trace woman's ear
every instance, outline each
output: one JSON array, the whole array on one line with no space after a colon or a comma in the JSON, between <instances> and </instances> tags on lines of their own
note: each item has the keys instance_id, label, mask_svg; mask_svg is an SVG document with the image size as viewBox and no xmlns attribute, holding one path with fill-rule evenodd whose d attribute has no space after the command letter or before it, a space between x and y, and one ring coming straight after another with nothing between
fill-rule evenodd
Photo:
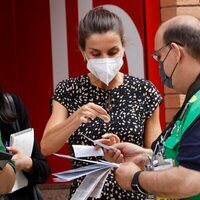
<instances>
[{"instance_id":1,"label":"woman's ear","mask_svg":"<svg viewBox=\"0 0 200 200\"><path fill-rule=\"evenodd\" d=\"M126 57L125 56L125 48L123 46L121 54L122 58Z\"/></svg>"},{"instance_id":2,"label":"woman's ear","mask_svg":"<svg viewBox=\"0 0 200 200\"><path fill-rule=\"evenodd\" d=\"M87 60L85 52L80 48L79 49L83 57L84 61L86 61Z\"/></svg>"}]
</instances>

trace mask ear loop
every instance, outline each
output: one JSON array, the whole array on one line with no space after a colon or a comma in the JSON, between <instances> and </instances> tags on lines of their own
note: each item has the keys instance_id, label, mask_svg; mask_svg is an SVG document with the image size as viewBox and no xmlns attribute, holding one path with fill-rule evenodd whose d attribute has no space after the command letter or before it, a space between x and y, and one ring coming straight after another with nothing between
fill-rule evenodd
<instances>
[{"instance_id":1,"label":"mask ear loop","mask_svg":"<svg viewBox=\"0 0 200 200\"><path fill-rule=\"evenodd\" d=\"M181 57L180 57L173 70L170 77L172 80L172 77L176 69L178 64Z\"/></svg>"},{"instance_id":2,"label":"mask ear loop","mask_svg":"<svg viewBox=\"0 0 200 200\"><path fill-rule=\"evenodd\" d=\"M172 77L178 64L178 62L177 62L171 74L170 78L172 79Z\"/></svg>"},{"instance_id":3,"label":"mask ear loop","mask_svg":"<svg viewBox=\"0 0 200 200\"><path fill-rule=\"evenodd\" d=\"M164 62L168 56L170 52L172 49L171 45L170 48L163 60L162 62L164 63Z\"/></svg>"}]
</instances>

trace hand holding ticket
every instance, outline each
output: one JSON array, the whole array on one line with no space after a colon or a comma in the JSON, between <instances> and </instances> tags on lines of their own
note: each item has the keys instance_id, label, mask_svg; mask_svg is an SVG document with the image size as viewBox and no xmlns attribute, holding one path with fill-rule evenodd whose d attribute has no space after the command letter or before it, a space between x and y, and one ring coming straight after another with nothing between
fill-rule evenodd
<instances>
[{"instance_id":1,"label":"hand holding ticket","mask_svg":"<svg viewBox=\"0 0 200 200\"><path fill-rule=\"evenodd\" d=\"M105 144L104 144L97 140L93 140L85 135L83 133L82 135L90 141L93 142L94 145L97 145L105 149L110 150L117 151L117 149L111 146L109 146Z\"/></svg>"}]
</instances>

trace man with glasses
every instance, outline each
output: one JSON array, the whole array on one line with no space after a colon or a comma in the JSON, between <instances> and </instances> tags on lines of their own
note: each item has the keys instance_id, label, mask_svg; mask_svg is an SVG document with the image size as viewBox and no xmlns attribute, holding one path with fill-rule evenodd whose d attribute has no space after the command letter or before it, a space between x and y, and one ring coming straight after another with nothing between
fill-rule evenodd
<instances>
[{"instance_id":1,"label":"man with glasses","mask_svg":"<svg viewBox=\"0 0 200 200\"><path fill-rule=\"evenodd\" d=\"M158 30L155 37L155 50L152 56L158 63L161 78L163 83L169 87L175 89L178 93L187 94L183 105L172 121L166 129L152 145L152 150L142 148L130 143L120 143L112 145L119 150L115 152L109 150L105 150L105 158L108 160L121 163L115 173L115 177L119 185L126 190L140 191L141 193L152 194L156 196L162 196L168 199L173 198L184 199L200 200L200 21L194 17L183 15L170 19L162 24Z\"/></svg>"}]
</instances>

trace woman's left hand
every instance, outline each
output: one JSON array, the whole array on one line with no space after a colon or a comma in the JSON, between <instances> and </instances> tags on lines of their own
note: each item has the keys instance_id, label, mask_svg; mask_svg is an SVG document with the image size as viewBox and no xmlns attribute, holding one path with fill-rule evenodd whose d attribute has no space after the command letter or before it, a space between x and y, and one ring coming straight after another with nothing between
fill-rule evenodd
<instances>
[{"instance_id":1,"label":"woman's left hand","mask_svg":"<svg viewBox=\"0 0 200 200\"><path fill-rule=\"evenodd\" d=\"M97 140L96 141L100 142L106 145L110 146L117 143L120 143L120 138L115 134L111 133L107 133L103 135L102 134L102 138Z\"/></svg>"},{"instance_id":2,"label":"woman's left hand","mask_svg":"<svg viewBox=\"0 0 200 200\"><path fill-rule=\"evenodd\" d=\"M110 162L112 162L121 163L123 160L123 156L120 151L116 149L116 151L110 150L108 150L104 149L104 159ZM120 138L115 134L111 133L107 133L103 135L102 134L102 138L97 140L96 141L109 146L112 146L113 144L120 143ZM98 145L96 147L97 149L100 148Z\"/></svg>"}]
</instances>

